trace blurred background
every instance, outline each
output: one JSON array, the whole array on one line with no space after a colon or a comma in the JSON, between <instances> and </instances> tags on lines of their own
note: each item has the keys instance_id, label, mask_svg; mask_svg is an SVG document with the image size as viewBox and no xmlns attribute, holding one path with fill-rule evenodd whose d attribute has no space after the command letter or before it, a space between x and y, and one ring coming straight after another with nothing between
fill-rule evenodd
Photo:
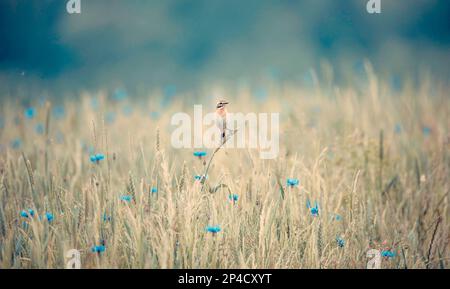
<instances>
[{"instance_id":1,"label":"blurred background","mask_svg":"<svg viewBox=\"0 0 450 289\"><path fill-rule=\"evenodd\" d=\"M376 72L390 82L394 88L400 89L405 78L414 80L425 72L448 85L450 72L450 2L446 0L381 0L382 14L368 14L366 8L367 0L252 0L240 1L198 0L188 1L166 0L81 0L82 14L67 14L65 0L0 0L0 93L2 98L77 97L82 91L104 89L111 91L121 88L135 97L147 94L149 90L159 89L168 97L182 91L192 91L206 84L217 83L232 85L244 83L258 87L270 80L308 86L316 79L327 78L335 84L354 86L355 78L350 76L364 73L364 59L370 60Z\"/></svg>"}]
</instances>

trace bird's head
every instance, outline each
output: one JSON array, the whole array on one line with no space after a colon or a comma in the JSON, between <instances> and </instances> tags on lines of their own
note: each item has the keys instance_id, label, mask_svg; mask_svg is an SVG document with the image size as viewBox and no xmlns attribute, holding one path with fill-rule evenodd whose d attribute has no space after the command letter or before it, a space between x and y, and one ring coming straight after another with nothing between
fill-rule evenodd
<instances>
[{"instance_id":1,"label":"bird's head","mask_svg":"<svg viewBox=\"0 0 450 289\"><path fill-rule=\"evenodd\" d=\"M216 106L217 109L224 109L227 104L229 104L229 102L222 100L218 102Z\"/></svg>"}]
</instances>

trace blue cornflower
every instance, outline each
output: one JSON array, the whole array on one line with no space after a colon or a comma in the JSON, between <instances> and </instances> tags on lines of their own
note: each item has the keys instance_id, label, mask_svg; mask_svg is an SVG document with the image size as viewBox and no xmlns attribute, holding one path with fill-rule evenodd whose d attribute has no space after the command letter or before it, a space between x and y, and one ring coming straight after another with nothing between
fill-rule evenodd
<instances>
[{"instance_id":1,"label":"blue cornflower","mask_svg":"<svg viewBox=\"0 0 450 289\"><path fill-rule=\"evenodd\" d=\"M22 143L21 139L17 138L12 141L11 142L11 147L14 149L20 149L21 145L22 147Z\"/></svg>"},{"instance_id":2,"label":"blue cornflower","mask_svg":"<svg viewBox=\"0 0 450 289\"><path fill-rule=\"evenodd\" d=\"M53 221L54 217L53 214L52 214L48 212L46 212L45 215L48 221L49 222Z\"/></svg>"},{"instance_id":3,"label":"blue cornflower","mask_svg":"<svg viewBox=\"0 0 450 289\"><path fill-rule=\"evenodd\" d=\"M299 180L294 178L288 178L287 181L287 186L291 187L295 187L299 185Z\"/></svg>"},{"instance_id":4,"label":"blue cornflower","mask_svg":"<svg viewBox=\"0 0 450 289\"><path fill-rule=\"evenodd\" d=\"M33 217L35 213L34 210L30 209L26 210L28 211L22 210L20 213L21 217L27 218L31 216L32 217Z\"/></svg>"},{"instance_id":5,"label":"blue cornflower","mask_svg":"<svg viewBox=\"0 0 450 289\"><path fill-rule=\"evenodd\" d=\"M105 212L102 217L103 221L106 222L111 221L111 216L107 216Z\"/></svg>"},{"instance_id":6,"label":"blue cornflower","mask_svg":"<svg viewBox=\"0 0 450 289\"><path fill-rule=\"evenodd\" d=\"M90 157L90 161L94 163L98 163L97 164L102 160L104 160L105 156L102 154L94 154L96 155L91 155Z\"/></svg>"},{"instance_id":7,"label":"blue cornflower","mask_svg":"<svg viewBox=\"0 0 450 289\"><path fill-rule=\"evenodd\" d=\"M432 131L430 127L425 126L422 130L425 137L427 137L431 134L431 130Z\"/></svg>"},{"instance_id":8,"label":"blue cornflower","mask_svg":"<svg viewBox=\"0 0 450 289\"><path fill-rule=\"evenodd\" d=\"M202 181L208 178L208 176L205 176L201 175L203 176L197 175L194 176L194 177L196 181Z\"/></svg>"},{"instance_id":9,"label":"blue cornflower","mask_svg":"<svg viewBox=\"0 0 450 289\"><path fill-rule=\"evenodd\" d=\"M396 254L394 254L396 253L388 250L385 250L381 252L382 257L390 258L394 258Z\"/></svg>"},{"instance_id":10,"label":"blue cornflower","mask_svg":"<svg viewBox=\"0 0 450 289\"><path fill-rule=\"evenodd\" d=\"M337 236L336 239L337 245L341 248L343 248L345 245L345 240L343 239L339 236Z\"/></svg>"},{"instance_id":11,"label":"blue cornflower","mask_svg":"<svg viewBox=\"0 0 450 289\"><path fill-rule=\"evenodd\" d=\"M159 190L155 187L152 187L151 189L151 193L157 193L158 191Z\"/></svg>"},{"instance_id":12,"label":"blue cornflower","mask_svg":"<svg viewBox=\"0 0 450 289\"><path fill-rule=\"evenodd\" d=\"M206 156L207 154L207 152L205 151L197 151L193 153L194 156L200 158L201 160L201 158Z\"/></svg>"},{"instance_id":13,"label":"blue cornflower","mask_svg":"<svg viewBox=\"0 0 450 289\"><path fill-rule=\"evenodd\" d=\"M36 109L33 107L29 107L25 109L24 113L25 117L29 119L33 119L36 115Z\"/></svg>"},{"instance_id":14,"label":"blue cornflower","mask_svg":"<svg viewBox=\"0 0 450 289\"><path fill-rule=\"evenodd\" d=\"M105 251L106 247L103 245L99 245L97 246L93 246L91 249L91 250L93 253L97 253L99 254Z\"/></svg>"},{"instance_id":15,"label":"blue cornflower","mask_svg":"<svg viewBox=\"0 0 450 289\"><path fill-rule=\"evenodd\" d=\"M343 220L342 219L342 216L341 216L337 214L335 214L334 219L334 220L339 221Z\"/></svg>"},{"instance_id":16,"label":"blue cornflower","mask_svg":"<svg viewBox=\"0 0 450 289\"><path fill-rule=\"evenodd\" d=\"M44 125L42 123L38 123L37 125L36 123L35 130L37 134L42 134L40 135L44 134Z\"/></svg>"},{"instance_id":17,"label":"blue cornflower","mask_svg":"<svg viewBox=\"0 0 450 289\"><path fill-rule=\"evenodd\" d=\"M216 225L217 226L208 226L206 227L206 231L211 233L215 234L221 231L221 230L220 226Z\"/></svg>"},{"instance_id":18,"label":"blue cornflower","mask_svg":"<svg viewBox=\"0 0 450 289\"><path fill-rule=\"evenodd\" d=\"M229 199L233 201L234 203L238 201L239 197L237 194L230 194L229 197Z\"/></svg>"},{"instance_id":19,"label":"blue cornflower","mask_svg":"<svg viewBox=\"0 0 450 289\"><path fill-rule=\"evenodd\" d=\"M314 207L312 207L309 200L307 200L307 207L310 211L312 216L314 216L314 217L319 215L319 207L317 202L315 200L315 204Z\"/></svg>"},{"instance_id":20,"label":"blue cornflower","mask_svg":"<svg viewBox=\"0 0 450 289\"><path fill-rule=\"evenodd\" d=\"M129 202L132 200L132 196L128 195L123 195L125 196L121 196L120 198L122 201Z\"/></svg>"}]
</instances>

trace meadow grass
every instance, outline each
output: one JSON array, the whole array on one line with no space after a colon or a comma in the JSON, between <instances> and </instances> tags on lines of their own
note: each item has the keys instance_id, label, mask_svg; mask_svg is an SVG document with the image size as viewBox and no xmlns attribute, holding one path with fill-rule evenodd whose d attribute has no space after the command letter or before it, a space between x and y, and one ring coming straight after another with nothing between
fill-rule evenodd
<instances>
[{"instance_id":1,"label":"meadow grass","mask_svg":"<svg viewBox=\"0 0 450 289\"><path fill-rule=\"evenodd\" d=\"M93 94L83 93L77 101L64 101L64 117L54 117L55 103L35 104L37 115L29 119L23 116L23 106L12 100L3 100L1 111L5 124L0 133L0 268L65 268L65 252L74 248L80 250L82 268L365 268L368 260L366 253L370 247L395 252L394 258L382 258L382 268L449 268L449 247L450 105L447 87L428 77L422 77L419 83L408 83L398 92L377 78L368 65L367 85L362 90L321 85L308 90L292 85L270 85L266 101L256 101L247 88L232 92L223 88L232 112L280 112L280 156L273 160L262 160L255 149L222 149L217 152L208 171L205 191L194 176L203 174L213 150L203 160L193 156L193 150L172 148L170 144L170 118L174 112L185 111L191 113L194 102L215 108L209 99L189 101L192 97L179 97L166 107L160 107L158 95L151 95L144 101L123 100L119 102L110 100L104 92ZM308 201L319 204L319 214L314 217L306 206ZM105 160L90 162L90 154L103 153ZM286 185L287 178L298 178L301 185L291 187ZM93 253L91 247L105 244L105 252ZM207 232L206 227L219 225L222 230L217 233ZM34 216L22 217L20 211L34 209ZM238 201L230 200L229 194L238 194ZM48 221L45 212L51 213L55 219ZM37 133L36 124L41 124L45 128ZM131 201L120 200L124 195L131 196ZM339 247L336 238L341 238L345 244ZM150 111L158 111L159 115L150 116ZM95 96L99 103L91 103Z\"/></svg>"}]
</instances>

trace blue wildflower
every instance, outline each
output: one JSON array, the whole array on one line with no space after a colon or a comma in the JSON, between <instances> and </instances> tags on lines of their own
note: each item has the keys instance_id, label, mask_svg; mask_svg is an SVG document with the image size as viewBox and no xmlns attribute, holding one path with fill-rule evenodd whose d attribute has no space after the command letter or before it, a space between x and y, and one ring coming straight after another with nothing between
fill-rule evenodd
<instances>
[{"instance_id":1,"label":"blue wildflower","mask_svg":"<svg viewBox=\"0 0 450 289\"><path fill-rule=\"evenodd\" d=\"M11 142L11 147L14 149L20 149L20 148L22 145L22 141L18 138L17 138L12 141Z\"/></svg>"},{"instance_id":2,"label":"blue wildflower","mask_svg":"<svg viewBox=\"0 0 450 289\"><path fill-rule=\"evenodd\" d=\"M194 176L194 177L196 181L202 181L208 178L208 176L205 176L201 175L203 176L197 175Z\"/></svg>"},{"instance_id":3,"label":"blue wildflower","mask_svg":"<svg viewBox=\"0 0 450 289\"><path fill-rule=\"evenodd\" d=\"M49 222L53 221L54 217L53 214L52 214L48 212L45 213L45 217L46 217L48 222Z\"/></svg>"},{"instance_id":4,"label":"blue wildflower","mask_svg":"<svg viewBox=\"0 0 450 289\"><path fill-rule=\"evenodd\" d=\"M111 221L111 216L107 216L105 212L102 217L103 221L106 222Z\"/></svg>"},{"instance_id":5,"label":"blue wildflower","mask_svg":"<svg viewBox=\"0 0 450 289\"><path fill-rule=\"evenodd\" d=\"M208 226L206 227L206 231L211 233L215 234L221 231L221 230L220 226L216 225L217 226Z\"/></svg>"},{"instance_id":6,"label":"blue wildflower","mask_svg":"<svg viewBox=\"0 0 450 289\"><path fill-rule=\"evenodd\" d=\"M36 109L33 107L29 107L25 109L24 113L25 117L29 119L33 119L36 115Z\"/></svg>"},{"instance_id":7,"label":"blue wildflower","mask_svg":"<svg viewBox=\"0 0 450 289\"><path fill-rule=\"evenodd\" d=\"M319 210L317 206L316 206L312 208L311 209L311 214L314 216L318 216L319 214Z\"/></svg>"},{"instance_id":8,"label":"blue wildflower","mask_svg":"<svg viewBox=\"0 0 450 289\"><path fill-rule=\"evenodd\" d=\"M105 159L105 156L102 154L94 154L96 155L91 155L90 157L90 161L94 163L97 163L97 165L100 161Z\"/></svg>"},{"instance_id":9,"label":"blue wildflower","mask_svg":"<svg viewBox=\"0 0 450 289\"><path fill-rule=\"evenodd\" d=\"M155 187L152 187L151 189L151 193L157 193L158 191L159 190Z\"/></svg>"},{"instance_id":10,"label":"blue wildflower","mask_svg":"<svg viewBox=\"0 0 450 289\"><path fill-rule=\"evenodd\" d=\"M229 196L229 200L233 201L234 203L238 201L239 197L237 194L230 194Z\"/></svg>"},{"instance_id":11,"label":"blue wildflower","mask_svg":"<svg viewBox=\"0 0 450 289\"><path fill-rule=\"evenodd\" d=\"M97 253L99 254L105 251L106 247L103 245L99 245L97 246L93 246L91 249L91 250L93 253Z\"/></svg>"},{"instance_id":12,"label":"blue wildflower","mask_svg":"<svg viewBox=\"0 0 450 289\"><path fill-rule=\"evenodd\" d=\"M27 218L31 216L32 217L33 217L35 213L34 210L30 209L26 210L28 211L22 210L20 213L21 217Z\"/></svg>"},{"instance_id":13,"label":"blue wildflower","mask_svg":"<svg viewBox=\"0 0 450 289\"><path fill-rule=\"evenodd\" d=\"M345 240L343 239L339 236L337 236L336 239L337 245L341 248L343 248L345 245Z\"/></svg>"},{"instance_id":14,"label":"blue wildflower","mask_svg":"<svg viewBox=\"0 0 450 289\"><path fill-rule=\"evenodd\" d=\"M200 158L201 160L201 158L206 156L207 154L207 152L205 151L197 151L193 153L194 156Z\"/></svg>"},{"instance_id":15,"label":"blue wildflower","mask_svg":"<svg viewBox=\"0 0 450 289\"><path fill-rule=\"evenodd\" d=\"M288 178L287 181L287 185L290 187L295 187L299 185L299 180L294 178Z\"/></svg>"},{"instance_id":16,"label":"blue wildflower","mask_svg":"<svg viewBox=\"0 0 450 289\"><path fill-rule=\"evenodd\" d=\"M341 221L342 220L342 216L341 216L337 214L335 214L334 219L337 221Z\"/></svg>"},{"instance_id":17,"label":"blue wildflower","mask_svg":"<svg viewBox=\"0 0 450 289\"><path fill-rule=\"evenodd\" d=\"M122 201L129 202L132 200L132 196L128 195L123 195L125 196L121 196L120 198Z\"/></svg>"},{"instance_id":18,"label":"blue wildflower","mask_svg":"<svg viewBox=\"0 0 450 289\"><path fill-rule=\"evenodd\" d=\"M427 137L431 134L431 130L432 131L430 127L425 126L422 130L425 137Z\"/></svg>"},{"instance_id":19,"label":"blue wildflower","mask_svg":"<svg viewBox=\"0 0 450 289\"><path fill-rule=\"evenodd\" d=\"M319 215L319 207L317 202L316 201L314 207L312 207L309 200L307 200L307 207L310 211L312 216L316 217L317 216Z\"/></svg>"},{"instance_id":20,"label":"blue wildflower","mask_svg":"<svg viewBox=\"0 0 450 289\"><path fill-rule=\"evenodd\" d=\"M395 252L389 251L390 250L385 250L381 252L382 257L390 258L394 258L396 256Z\"/></svg>"}]
</instances>

